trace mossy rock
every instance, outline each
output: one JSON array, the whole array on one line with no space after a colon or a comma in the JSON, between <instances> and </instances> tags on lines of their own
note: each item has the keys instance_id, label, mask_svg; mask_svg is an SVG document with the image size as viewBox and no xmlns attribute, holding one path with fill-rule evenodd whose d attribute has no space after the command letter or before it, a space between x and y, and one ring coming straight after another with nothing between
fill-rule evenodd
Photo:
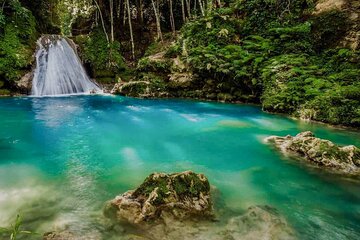
<instances>
[{"instance_id":1,"label":"mossy rock","mask_svg":"<svg viewBox=\"0 0 360 240\"><path fill-rule=\"evenodd\" d=\"M118 196L107 204L104 210L107 217L121 221L126 221L133 224L142 224L146 222L152 222L164 220L163 218L170 215L176 219L184 219L190 217L208 217L213 216L212 202L210 194L210 184L207 178L202 174L197 174L191 171L171 174L161 173L154 173L148 176L144 181L137 189L130 191Z\"/></svg>"},{"instance_id":2,"label":"mossy rock","mask_svg":"<svg viewBox=\"0 0 360 240\"><path fill-rule=\"evenodd\" d=\"M94 71L94 75L96 78L103 77L115 77L115 73L113 71L105 69L97 69L95 70Z\"/></svg>"},{"instance_id":3,"label":"mossy rock","mask_svg":"<svg viewBox=\"0 0 360 240\"><path fill-rule=\"evenodd\" d=\"M341 147L328 140L316 138L314 134L308 131L300 133L293 137L289 135L284 137L272 136L267 138L266 141L273 143L276 147L287 155L289 154L296 156L320 167L324 169L332 170L337 173L353 175L360 175L360 149L352 145Z\"/></svg>"},{"instance_id":4,"label":"mossy rock","mask_svg":"<svg viewBox=\"0 0 360 240\"><path fill-rule=\"evenodd\" d=\"M96 78L96 82L97 82L101 84L106 84L115 83L116 81L115 77L99 77L101 78Z\"/></svg>"}]
</instances>

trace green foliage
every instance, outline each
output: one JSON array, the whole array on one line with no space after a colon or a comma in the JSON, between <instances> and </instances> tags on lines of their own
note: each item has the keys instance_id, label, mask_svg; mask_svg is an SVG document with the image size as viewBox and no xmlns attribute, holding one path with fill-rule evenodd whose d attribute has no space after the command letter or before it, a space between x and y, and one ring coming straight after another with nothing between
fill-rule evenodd
<instances>
[{"instance_id":1,"label":"green foliage","mask_svg":"<svg viewBox=\"0 0 360 240\"><path fill-rule=\"evenodd\" d=\"M173 45L171 45L166 51L164 56L167 58L173 58L179 55L181 55L181 47L177 44Z\"/></svg>"},{"instance_id":2,"label":"green foliage","mask_svg":"<svg viewBox=\"0 0 360 240\"><path fill-rule=\"evenodd\" d=\"M106 38L104 34L100 29L95 29L89 36L86 40L83 45L83 50L82 52L84 60L90 64L95 70L101 70L105 69L113 71L118 72L124 69L125 65L120 50L120 44L117 40L111 43L108 43Z\"/></svg>"},{"instance_id":3,"label":"green foliage","mask_svg":"<svg viewBox=\"0 0 360 240\"><path fill-rule=\"evenodd\" d=\"M15 81L19 79L25 70L29 67L31 60L33 49L33 43L36 37L35 20L30 11L22 6L18 0L12 0L4 3L10 4L7 7L7 12L0 12L0 25L4 26L0 32L0 74L6 81Z\"/></svg>"},{"instance_id":4,"label":"green foliage","mask_svg":"<svg viewBox=\"0 0 360 240\"><path fill-rule=\"evenodd\" d=\"M0 75L3 75L7 80L14 81L20 78L23 72L23 68L27 67L31 61L32 51L29 47L21 43L21 39L19 37L17 30L14 25L8 24L5 29L4 35L0 40Z\"/></svg>"},{"instance_id":5,"label":"green foliage","mask_svg":"<svg viewBox=\"0 0 360 240\"><path fill-rule=\"evenodd\" d=\"M181 39L181 45L186 44L186 47L190 49L194 47L201 46L206 46L211 44L222 45L222 46L227 44L230 42L237 41L237 35L241 29L241 22L234 16L223 14L221 12L214 12L207 17L201 18L195 21L189 22L184 25L181 31L182 34Z\"/></svg>"},{"instance_id":6,"label":"green foliage","mask_svg":"<svg viewBox=\"0 0 360 240\"><path fill-rule=\"evenodd\" d=\"M340 49L336 51L332 50L324 53L318 57L297 54L289 55L282 55L270 59L264 68L262 77L264 84L264 92L262 96L263 108L270 111L300 114L301 117L336 124L342 124L354 126L360 126L360 80L359 51L353 51L346 49Z\"/></svg>"},{"instance_id":7,"label":"green foliage","mask_svg":"<svg viewBox=\"0 0 360 240\"><path fill-rule=\"evenodd\" d=\"M36 234L30 231L22 230L21 231L22 219L20 215L17 215L15 222L10 227L6 228L4 228L0 227L0 237L1 235L1 234L5 234L10 240L14 240L18 239L18 236L23 235Z\"/></svg>"},{"instance_id":8,"label":"green foliage","mask_svg":"<svg viewBox=\"0 0 360 240\"><path fill-rule=\"evenodd\" d=\"M283 0L241 0L236 2L234 6L239 14L245 15L243 27L244 34L262 33L267 31L268 29L276 27L284 27L289 26L296 22L307 12L311 10L314 5L313 0L295 0L291 1Z\"/></svg>"},{"instance_id":9,"label":"green foliage","mask_svg":"<svg viewBox=\"0 0 360 240\"><path fill-rule=\"evenodd\" d=\"M345 14L334 11L310 17L305 16L313 10L314 1L298 0L290 1L280 0L241 0L234 3L231 8L224 8L211 13L207 16L188 23L183 26L180 39L170 52L168 56L182 55L187 64L189 69L206 82L214 82L209 91L218 96L245 101L260 99L265 110L292 114L329 123L359 126L360 118L359 102L360 62L359 52L348 49L327 49L337 43L343 36L348 28L348 20Z\"/></svg>"},{"instance_id":10,"label":"green foliage","mask_svg":"<svg viewBox=\"0 0 360 240\"><path fill-rule=\"evenodd\" d=\"M140 59L137 66L137 70L139 71L152 72L156 72L169 73L171 69L171 62L166 60L167 59L163 60L153 60L147 57Z\"/></svg>"}]
</instances>

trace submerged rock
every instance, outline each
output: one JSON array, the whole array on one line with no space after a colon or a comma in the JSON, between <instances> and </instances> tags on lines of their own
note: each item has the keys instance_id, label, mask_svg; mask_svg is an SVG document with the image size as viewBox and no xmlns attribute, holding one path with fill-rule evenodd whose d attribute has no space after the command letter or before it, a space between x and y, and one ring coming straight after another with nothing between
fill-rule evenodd
<instances>
[{"instance_id":1,"label":"submerged rock","mask_svg":"<svg viewBox=\"0 0 360 240\"><path fill-rule=\"evenodd\" d=\"M294 231L288 224L284 218L277 212L277 210L268 206L253 206L248 209L248 211L243 215L231 218L225 228L227 229L224 232L225 239L270 239L285 240L296 239Z\"/></svg>"},{"instance_id":2,"label":"submerged rock","mask_svg":"<svg viewBox=\"0 0 360 240\"><path fill-rule=\"evenodd\" d=\"M296 154L309 161L318 165L319 166L337 171L342 173L358 175L360 174L360 149L352 145L341 147L330 141L318 138L316 138L312 132L308 131L297 134L295 137L289 135L284 137L274 136L270 136L264 140L273 144L284 153Z\"/></svg>"},{"instance_id":3,"label":"submerged rock","mask_svg":"<svg viewBox=\"0 0 360 240\"><path fill-rule=\"evenodd\" d=\"M167 218L182 219L186 219L190 217L210 217L213 215L212 210L212 204L210 194L210 185L208 179L202 174L197 174L190 171L172 174L158 173L154 173L147 177L143 183L135 190L128 191L118 196L106 204L104 212L106 216L121 222L124 221L133 224L138 224L158 222L164 222Z\"/></svg>"},{"instance_id":4,"label":"submerged rock","mask_svg":"<svg viewBox=\"0 0 360 240\"><path fill-rule=\"evenodd\" d=\"M199 239L214 240L224 239L239 240L272 239L281 240L296 240L295 232L288 224L286 221L275 209L268 206L252 206L242 215L233 217L224 222L218 221L196 221L189 219L182 221L167 221L159 224L153 225L145 231L143 237L147 239L168 240L178 240L176 239L187 240Z\"/></svg>"},{"instance_id":5,"label":"submerged rock","mask_svg":"<svg viewBox=\"0 0 360 240\"><path fill-rule=\"evenodd\" d=\"M96 234L92 234L91 232L86 234L78 233L80 232L76 233L69 231L51 231L53 232L48 232L44 234L42 239L45 240L99 240L103 239L102 237Z\"/></svg>"},{"instance_id":6,"label":"submerged rock","mask_svg":"<svg viewBox=\"0 0 360 240\"><path fill-rule=\"evenodd\" d=\"M43 235L43 240L75 240L79 238L76 238L74 234L70 232L48 232Z\"/></svg>"}]
</instances>

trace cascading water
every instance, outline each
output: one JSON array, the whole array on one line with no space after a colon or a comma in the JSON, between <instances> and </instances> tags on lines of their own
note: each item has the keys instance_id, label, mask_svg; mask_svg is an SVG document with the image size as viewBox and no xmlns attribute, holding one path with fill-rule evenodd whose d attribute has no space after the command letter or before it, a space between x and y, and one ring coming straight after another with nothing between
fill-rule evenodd
<instances>
[{"instance_id":1,"label":"cascading water","mask_svg":"<svg viewBox=\"0 0 360 240\"><path fill-rule=\"evenodd\" d=\"M32 86L32 95L37 96L60 95L66 94L87 93L94 93L102 91L95 83L90 80L85 71L77 54L69 43L67 39L57 35L44 35L37 41L38 47L36 55L36 66Z\"/></svg>"}]
</instances>

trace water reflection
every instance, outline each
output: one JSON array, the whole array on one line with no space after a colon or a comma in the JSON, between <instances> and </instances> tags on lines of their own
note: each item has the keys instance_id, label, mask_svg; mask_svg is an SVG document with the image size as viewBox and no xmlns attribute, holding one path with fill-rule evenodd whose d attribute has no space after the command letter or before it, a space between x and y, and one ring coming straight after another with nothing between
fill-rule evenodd
<instances>
[{"instance_id":1,"label":"water reflection","mask_svg":"<svg viewBox=\"0 0 360 240\"><path fill-rule=\"evenodd\" d=\"M53 127L58 127L68 122L71 122L76 115L81 115L84 110L83 107L83 102L78 100L71 97L66 97L62 98L58 97L52 98L31 98L33 111L35 114L35 119L40 121L44 123L48 127L52 128Z\"/></svg>"}]
</instances>

